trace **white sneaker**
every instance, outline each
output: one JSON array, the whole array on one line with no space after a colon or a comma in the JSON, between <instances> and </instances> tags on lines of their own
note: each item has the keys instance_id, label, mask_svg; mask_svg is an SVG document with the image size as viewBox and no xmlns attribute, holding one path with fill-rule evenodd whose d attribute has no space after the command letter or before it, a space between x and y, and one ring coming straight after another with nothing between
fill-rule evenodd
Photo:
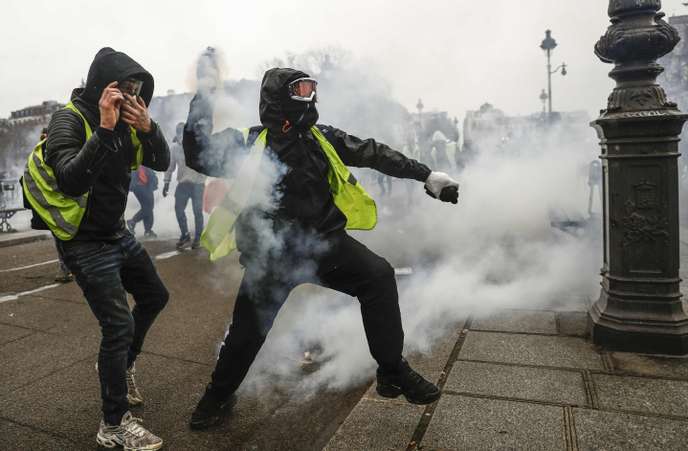
<instances>
[{"instance_id":1,"label":"white sneaker","mask_svg":"<svg viewBox=\"0 0 688 451\"><path fill-rule=\"evenodd\" d=\"M143 404L143 399L141 394L136 384L135 377L136 372L134 363L126 372L126 379L127 387L128 391L127 396L129 406L138 406Z\"/></svg>"},{"instance_id":2,"label":"white sneaker","mask_svg":"<svg viewBox=\"0 0 688 451\"><path fill-rule=\"evenodd\" d=\"M142 426L141 425L142 420L132 416L128 411L122 418L120 425L116 426L108 426L101 420L99 430L97 434L96 441L99 445L108 448L114 448L121 445L124 451L152 451L160 449L163 445L163 441Z\"/></svg>"}]
</instances>

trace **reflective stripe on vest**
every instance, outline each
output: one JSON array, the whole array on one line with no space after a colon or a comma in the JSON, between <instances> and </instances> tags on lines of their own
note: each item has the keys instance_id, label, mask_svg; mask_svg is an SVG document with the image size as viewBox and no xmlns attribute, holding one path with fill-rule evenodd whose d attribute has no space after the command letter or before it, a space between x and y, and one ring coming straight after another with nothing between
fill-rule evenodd
<instances>
[{"instance_id":1,"label":"reflective stripe on vest","mask_svg":"<svg viewBox=\"0 0 688 451\"><path fill-rule=\"evenodd\" d=\"M316 127L312 127L311 132L316 139L327 158L329 164L328 181L335 205L340 209L347 219L346 229L367 230L373 229L377 223L377 213L376 204L351 173L341 159L332 145ZM247 185L235 182L231 186L222 203L213 210L201 237L201 244L208 250L211 262L228 255L236 249L234 228L236 220L246 202L247 197L250 193L237 193L237 187ZM256 173L257 167L246 168L259 163L267 141L267 129L264 129L259 135L251 150L246 162L242 166L238 177L245 177L252 178ZM248 143L249 129L244 129L244 143Z\"/></svg>"},{"instance_id":2,"label":"reflective stripe on vest","mask_svg":"<svg viewBox=\"0 0 688 451\"><path fill-rule=\"evenodd\" d=\"M62 241L71 240L77 233L87 207L88 193L77 197L65 195L59 188L52 168L45 162L44 155L46 140L41 140L29 155L22 182L24 194L33 209L48 226L55 236ZM143 159L143 150L142 145L136 134L135 130L131 127L131 135L132 143L136 149L135 158L131 165L132 169L138 168ZM74 112L83 120L86 135L85 142L91 138L92 130L88 122L79 110L71 102L64 107Z\"/></svg>"}]
</instances>

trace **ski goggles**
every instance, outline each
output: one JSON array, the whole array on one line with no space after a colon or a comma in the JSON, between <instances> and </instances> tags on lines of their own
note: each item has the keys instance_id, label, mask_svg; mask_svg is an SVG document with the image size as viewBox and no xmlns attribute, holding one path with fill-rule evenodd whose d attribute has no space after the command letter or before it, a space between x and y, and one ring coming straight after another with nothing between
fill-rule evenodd
<instances>
[{"instance_id":1,"label":"ski goggles","mask_svg":"<svg viewBox=\"0 0 688 451\"><path fill-rule=\"evenodd\" d=\"M311 102L315 100L317 91L317 82L315 79L303 77L293 81L288 86L290 98L297 101L307 102Z\"/></svg>"},{"instance_id":2,"label":"ski goggles","mask_svg":"<svg viewBox=\"0 0 688 451\"><path fill-rule=\"evenodd\" d=\"M117 88L124 94L128 94L134 97L139 96L143 86L143 81L138 80L130 78L118 82Z\"/></svg>"}]
</instances>

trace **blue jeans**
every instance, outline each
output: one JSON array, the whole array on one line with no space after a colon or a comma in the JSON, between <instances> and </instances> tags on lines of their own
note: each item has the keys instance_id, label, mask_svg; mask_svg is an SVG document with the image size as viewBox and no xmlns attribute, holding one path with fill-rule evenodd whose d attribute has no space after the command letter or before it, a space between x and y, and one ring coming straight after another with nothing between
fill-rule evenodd
<instances>
[{"instance_id":1,"label":"blue jeans","mask_svg":"<svg viewBox=\"0 0 688 451\"><path fill-rule=\"evenodd\" d=\"M98 367L101 386L102 408L105 423L118 426L124 413L128 411L126 376L126 369L131 366L140 352L145 336L158 314L168 302L169 294L158 274L149 255L133 236L128 235L116 241L58 241L58 247L66 265L74 275L101 327L102 337L98 359ZM127 292L132 294L136 304L132 313L127 302Z\"/></svg>"},{"instance_id":2,"label":"blue jeans","mask_svg":"<svg viewBox=\"0 0 688 451\"><path fill-rule=\"evenodd\" d=\"M175 193L175 212L182 236L189 233L185 211L188 201L191 200L194 218L195 236L195 240L199 239L204 226L203 209L203 200L204 184L200 184L188 182L183 182L178 184Z\"/></svg>"},{"instance_id":3,"label":"blue jeans","mask_svg":"<svg viewBox=\"0 0 688 451\"><path fill-rule=\"evenodd\" d=\"M146 232L151 232L154 221L154 192L147 187L139 186L135 186L132 191L140 204L140 210L132 217L131 221L135 224L143 220L144 230Z\"/></svg>"}]
</instances>

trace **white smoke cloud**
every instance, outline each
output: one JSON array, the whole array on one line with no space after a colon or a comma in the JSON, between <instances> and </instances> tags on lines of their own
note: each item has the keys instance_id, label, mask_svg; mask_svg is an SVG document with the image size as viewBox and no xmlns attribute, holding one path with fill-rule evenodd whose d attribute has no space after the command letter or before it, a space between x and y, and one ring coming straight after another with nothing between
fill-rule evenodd
<instances>
[{"instance_id":1,"label":"white smoke cloud","mask_svg":"<svg viewBox=\"0 0 688 451\"><path fill-rule=\"evenodd\" d=\"M375 184L363 178L366 187L377 199L381 216L377 231L358 233L354 236L397 266L412 266L414 275L400 280L400 302L405 332L405 353L425 352L460 319L470 314L485 314L501 308L538 308L558 304L560 308L581 308L565 304L574 296L594 296L600 264L600 245L594 232L600 228L595 220L575 236L553 228L551 222L562 217L575 220L586 217L588 195L587 166L599 153L592 129L564 125L553 127L549 133L532 132L505 146L499 135L485 141L493 144L485 148L460 175L455 173L462 185L459 206L443 204L424 195L421 182L394 180L392 197L379 197ZM375 367L366 343L358 300L330 290L307 285L294 290L279 314L266 343L240 390L265 392L270 388L288 389L297 398L308 397L323 389L343 390L370 378ZM334 126L344 123L353 128L346 131L394 140L394 129L369 111L384 111L393 100L383 81L366 71L371 88L361 87L362 101L352 107L350 90L337 87L361 86L356 60L347 62L346 68L331 75L322 97L321 115ZM254 125L258 100L230 90L218 90L215 99L215 133L227 126ZM275 205L274 186L286 169L268 161L252 201L269 210ZM171 210L172 195L155 211L160 230L178 230ZM252 223L263 245L278 249L284 237L275 235L269 223ZM316 350L317 370L305 373L299 363L305 350ZM292 268L296 280L308 279L315 273L315 266ZM407 194L407 186L412 185L413 197ZM400 113L395 121L408 120ZM402 135L397 142L406 142Z\"/></svg>"}]
</instances>

